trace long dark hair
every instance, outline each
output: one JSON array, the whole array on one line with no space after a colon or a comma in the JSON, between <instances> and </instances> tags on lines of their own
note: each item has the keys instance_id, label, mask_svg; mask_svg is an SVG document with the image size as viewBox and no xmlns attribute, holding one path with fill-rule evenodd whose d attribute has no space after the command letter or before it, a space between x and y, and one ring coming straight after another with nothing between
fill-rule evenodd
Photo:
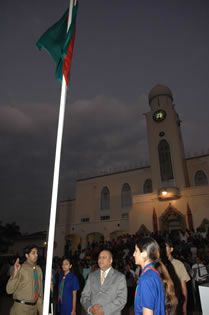
<instances>
[{"instance_id":1,"label":"long dark hair","mask_svg":"<svg viewBox=\"0 0 209 315\"><path fill-rule=\"evenodd\" d=\"M176 307L177 303L177 299L176 297L173 283L169 275L168 271L166 267L162 262L160 258L160 248L158 244L155 240L150 237L145 237L147 238L141 238L137 240L136 241L136 245L140 250L141 252L146 251L147 255L149 259L153 264L155 269L159 272L165 294L165 306L166 314L173 315L175 314Z\"/></svg>"},{"instance_id":2,"label":"long dark hair","mask_svg":"<svg viewBox=\"0 0 209 315\"><path fill-rule=\"evenodd\" d=\"M175 294L178 299L178 303L176 311L177 314L183 314L183 303L184 305L185 298L182 291L181 281L180 280L176 273L176 272L172 264L169 260L167 256L166 249L166 245L164 241L163 241L161 242L160 243L160 256L162 261L166 267L169 273L170 277L173 282L174 286Z\"/></svg>"}]
</instances>

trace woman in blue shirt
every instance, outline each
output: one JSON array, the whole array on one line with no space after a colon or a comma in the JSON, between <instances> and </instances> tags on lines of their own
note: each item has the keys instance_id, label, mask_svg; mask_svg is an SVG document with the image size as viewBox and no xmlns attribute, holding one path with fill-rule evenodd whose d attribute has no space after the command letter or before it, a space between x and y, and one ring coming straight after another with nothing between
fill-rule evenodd
<instances>
[{"instance_id":1,"label":"woman in blue shirt","mask_svg":"<svg viewBox=\"0 0 209 315\"><path fill-rule=\"evenodd\" d=\"M60 315L75 315L76 313L76 295L78 290L80 289L79 282L76 276L72 274L70 270L72 266L69 259L65 258L62 263L62 268L63 272L60 276L59 278L58 289L58 304L57 308L60 313Z\"/></svg>"},{"instance_id":2,"label":"woman in blue shirt","mask_svg":"<svg viewBox=\"0 0 209 315\"><path fill-rule=\"evenodd\" d=\"M142 272L140 277L138 281L138 285L136 289L135 298L135 315L163 315L167 314L171 315L176 313L175 312L177 301L174 290L173 283L164 264L159 260L160 252L158 243L154 239L150 238L143 238L136 241L134 256L136 265L140 265L142 268Z\"/></svg>"}]
</instances>

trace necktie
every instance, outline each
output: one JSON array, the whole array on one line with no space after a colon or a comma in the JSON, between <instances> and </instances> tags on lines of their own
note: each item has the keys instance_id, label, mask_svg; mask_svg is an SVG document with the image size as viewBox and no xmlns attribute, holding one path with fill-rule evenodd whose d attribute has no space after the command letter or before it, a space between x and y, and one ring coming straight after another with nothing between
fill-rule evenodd
<instances>
[{"instance_id":1,"label":"necktie","mask_svg":"<svg viewBox=\"0 0 209 315\"><path fill-rule=\"evenodd\" d=\"M102 271L101 278L101 285L103 285L105 278L105 271Z\"/></svg>"},{"instance_id":2,"label":"necktie","mask_svg":"<svg viewBox=\"0 0 209 315\"><path fill-rule=\"evenodd\" d=\"M198 263L198 273L199 279L201 276L200 271L200 267Z\"/></svg>"},{"instance_id":3,"label":"necktie","mask_svg":"<svg viewBox=\"0 0 209 315\"><path fill-rule=\"evenodd\" d=\"M59 300L62 304L63 294L64 284L65 280L65 276L64 275L60 284L58 296L58 302Z\"/></svg>"}]
</instances>

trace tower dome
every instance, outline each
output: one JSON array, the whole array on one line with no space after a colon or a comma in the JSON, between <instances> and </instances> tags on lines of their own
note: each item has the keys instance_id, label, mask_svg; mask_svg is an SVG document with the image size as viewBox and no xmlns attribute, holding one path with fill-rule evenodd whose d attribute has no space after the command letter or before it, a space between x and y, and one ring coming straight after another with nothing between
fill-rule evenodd
<instances>
[{"instance_id":1,"label":"tower dome","mask_svg":"<svg viewBox=\"0 0 209 315\"><path fill-rule=\"evenodd\" d=\"M154 104L155 105L159 105L157 106L164 105L160 103L165 103L165 100L167 100L166 103L172 105L173 100L173 96L171 90L166 86L158 84L159 85L154 86L150 91L148 96L149 104L152 108Z\"/></svg>"}]
</instances>

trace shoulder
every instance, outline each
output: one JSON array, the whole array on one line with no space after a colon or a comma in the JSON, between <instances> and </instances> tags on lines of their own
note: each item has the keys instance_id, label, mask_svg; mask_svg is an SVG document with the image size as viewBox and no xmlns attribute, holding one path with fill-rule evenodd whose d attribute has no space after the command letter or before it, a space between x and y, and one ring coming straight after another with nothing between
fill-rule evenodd
<instances>
[{"instance_id":1,"label":"shoulder","mask_svg":"<svg viewBox=\"0 0 209 315\"><path fill-rule=\"evenodd\" d=\"M119 277L125 277L124 274L113 268L111 268L110 272L116 276Z\"/></svg>"},{"instance_id":2,"label":"shoulder","mask_svg":"<svg viewBox=\"0 0 209 315\"><path fill-rule=\"evenodd\" d=\"M184 266L183 262L177 259L173 259L171 262L173 265L177 273L178 270L186 270L185 266Z\"/></svg>"},{"instance_id":3,"label":"shoulder","mask_svg":"<svg viewBox=\"0 0 209 315\"><path fill-rule=\"evenodd\" d=\"M158 272L151 269L149 270L147 270L144 274L143 273L139 279L139 284L141 281L141 284L145 285L145 283L149 284L150 287L150 283L152 287L153 287L157 286L161 284L161 280L160 276Z\"/></svg>"},{"instance_id":4,"label":"shoulder","mask_svg":"<svg viewBox=\"0 0 209 315\"><path fill-rule=\"evenodd\" d=\"M77 284L79 282L77 276L75 275L71 272L66 276L66 282L73 283L73 284Z\"/></svg>"},{"instance_id":5,"label":"shoulder","mask_svg":"<svg viewBox=\"0 0 209 315\"><path fill-rule=\"evenodd\" d=\"M152 279L153 278L160 279L160 273L159 275L158 271L151 269L148 270L144 273L143 278L151 278Z\"/></svg>"},{"instance_id":6,"label":"shoulder","mask_svg":"<svg viewBox=\"0 0 209 315\"><path fill-rule=\"evenodd\" d=\"M153 309L153 304L157 297L164 297L164 290L163 288L161 279L158 273L152 270L147 270L145 273L140 276L138 283L138 288L137 292L139 291L141 295L141 299L145 302L145 305L147 305L147 308Z\"/></svg>"},{"instance_id":7,"label":"shoulder","mask_svg":"<svg viewBox=\"0 0 209 315\"><path fill-rule=\"evenodd\" d=\"M110 274L113 280L113 282L121 282L121 284L125 284L124 283L126 284L126 279L124 274L113 268L112 269L111 267Z\"/></svg>"},{"instance_id":8,"label":"shoulder","mask_svg":"<svg viewBox=\"0 0 209 315\"><path fill-rule=\"evenodd\" d=\"M41 272L42 272L42 270L40 266L38 265L36 265L37 270Z\"/></svg>"},{"instance_id":9,"label":"shoulder","mask_svg":"<svg viewBox=\"0 0 209 315\"><path fill-rule=\"evenodd\" d=\"M22 262L20 269L22 271L23 271L27 269L27 266L23 263Z\"/></svg>"},{"instance_id":10,"label":"shoulder","mask_svg":"<svg viewBox=\"0 0 209 315\"><path fill-rule=\"evenodd\" d=\"M89 273L88 278L88 279L93 278L100 276L100 269L95 270L97 271L93 271Z\"/></svg>"},{"instance_id":11,"label":"shoulder","mask_svg":"<svg viewBox=\"0 0 209 315\"><path fill-rule=\"evenodd\" d=\"M38 273L42 275L42 270L40 266L38 264L36 267Z\"/></svg>"},{"instance_id":12,"label":"shoulder","mask_svg":"<svg viewBox=\"0 0 209 315\"><path fill-rule=\"evenodd\" d=\"M75 274L71 273L70 274L71 279L75 281L78 280L77 276Z\"/></svg>"},{"instance_id":13,"label":"shoulder","mask_svg":"<svg viewBox=\"0 0 209 315\"><path fill-rule=\"evenodd\" d=\"M190 279L190 277L187 271L185 266L184 265L182 261L181 263L181 261L177 259L174 259L171 261L177 275L181 281L189 281Z\"/></svg>"},{"instance_id":14,"label":"shoulder","mask_svg":"<svg viewBox=\"0 0 209 315\"><path fill-rule=\"evenodd\" d=\"M184 264L179 260L177 259L173 259L171 262L172 264L177 266L181 266Z\"/></svg>"},{"instance_id":15,"label":"shoulder","mask_svg":"<svg viewBox=\"0 0 209 315\"><path fill-rule=\"evenodd\" d=\"M23 262L21 265L21 269L25 270L30 269L30 265L29 267L26 263Z\"/></svg>"},{"instance_id":16,"label":"shoulder","mask_svg":"<svg viewBox=\"0 0 209 315\"><path fill-rule=\"evenodd\" d=\"M28 274L31 270L31 268L27 265L23 263L22 265L21 263L20 273L23 274Z\"/></svg>"}]
</instances>

